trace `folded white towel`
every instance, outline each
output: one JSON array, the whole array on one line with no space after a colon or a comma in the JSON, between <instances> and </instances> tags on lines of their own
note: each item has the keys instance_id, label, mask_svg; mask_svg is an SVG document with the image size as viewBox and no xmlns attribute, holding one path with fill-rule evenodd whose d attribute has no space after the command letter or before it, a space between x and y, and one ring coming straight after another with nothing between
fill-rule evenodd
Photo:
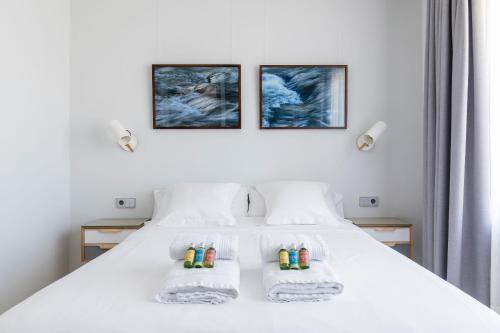
<instances>
[{"instance_id":1,"label":"folded white towel","mask_svg":"<svg viewBox=\"0 0 500 333\"><path fill-rule=\"evenodd\" d=\"M309 269L303 270L280 270L278 263L274 262L263 263L263 282L265 289L267 298L272 301L277 302L308 301L320 301L329 300L334 295L341 293L343 289L343 285L338 281L330 264L323 261L311 261Z\"/></svg>"},{"instance_id":2,"label":"folded white towel","mask_svg":"<svg viewBox=\"0 0 500 333\"><path fill-rule=\"evenodd\" d=\"M239 287L240 275L239 262L235 260L221 260L217 261L214 267L209 269L205 268L198 269L194 268L188 269L184 268L182 259L175 262L174 267L170 269L165 278L165 282L162 288L156 296L156 300L162 303L178 303L203 304L207 303L214 304L220 304L226 302L232 298L236 298L239 294Z\"/></svg>"},{"instance_id":3,"label":"folded white towel","mask_svg":"<svg viewBox=\"0 0 500 333\"><path fill-rule=\"evenodd\" d=\"M260 249L263 262L267 262L278 261L278 254L281 244L285 245L287 249L293 244L296 244L298 248L302 242L309 251L309 260L325 260L328 258L329 254L328 248L320 235L314 234L306 235L308 234L276 233L267 233L260 236Z\"/></svg>"},{"instance_id":4,"label":"folded white towel","mask_svg":"<svg viewBox=\"0 0 500 333\"><path fill-rule=\"evenodd\" d=\"M183 259L187 248L193 243L196 245L203 242L207 248L213 241L215 243L216 255L216 259L234 260L238 259L238 239L237 235L206 234L186 233L182 233L177 235L170 245L170 257L175 260L179 260Z\"/></svg>"}]
</instances>

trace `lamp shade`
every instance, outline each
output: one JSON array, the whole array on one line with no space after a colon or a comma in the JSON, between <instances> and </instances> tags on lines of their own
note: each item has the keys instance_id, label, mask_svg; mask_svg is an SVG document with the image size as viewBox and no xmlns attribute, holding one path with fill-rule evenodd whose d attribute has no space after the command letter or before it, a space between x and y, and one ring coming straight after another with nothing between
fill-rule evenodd
<instances>
[{"instance_id":1,"label":"lamp shade","mask_svg":"<svg viewBox=\"0 0 500 333\"><path fill-rule=\"evenodd\" d=\"M375 143L387 128L388 127L386 123L382 121L378 121L364 133L358 138L357 143L358 149L362 151L366 151L372 149Z\"/></svg>"},{"instance_id":2,"label":"lamp shade","mask_svg":"<svg viewBox=\"0 0 500 333\"><path fill-rule=\"evenodd\" d=\"M125 129L123 125L117 120L111 120L110 125L111 129L119 144L125 151L133 152L137 144L137 139L130 131Z\"/></svg>"}]
</instances>

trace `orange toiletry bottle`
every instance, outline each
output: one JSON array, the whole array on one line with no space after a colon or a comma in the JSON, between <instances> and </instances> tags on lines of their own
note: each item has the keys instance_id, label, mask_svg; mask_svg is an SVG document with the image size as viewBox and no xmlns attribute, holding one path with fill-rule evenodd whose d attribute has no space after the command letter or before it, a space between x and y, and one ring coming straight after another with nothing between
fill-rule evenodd
<instances>
[{"instance_id":1,"label":"orange toiletry bottle","mask_svg":"<svg viewBox=\"0 0 500 333\"><path fill-rule=\"evenodd\" d=\"M203 262L203 266L207 268L213 268L215 260L216 252L214 243L211 243L209 247L205 252L205 254Z\"/></svg>"},{"instance_id":2,"label":"orange toiletry bottle","mask_svg":"<svg viewBox=\"0 0 500 333\"><path fill-rule=\"evenodd\" d=\"M305 246L303 242L300 247L299 254L299 265L300 269L307 269L310 267L309 264L309 252Z\"/></svg>"}]
</instances>

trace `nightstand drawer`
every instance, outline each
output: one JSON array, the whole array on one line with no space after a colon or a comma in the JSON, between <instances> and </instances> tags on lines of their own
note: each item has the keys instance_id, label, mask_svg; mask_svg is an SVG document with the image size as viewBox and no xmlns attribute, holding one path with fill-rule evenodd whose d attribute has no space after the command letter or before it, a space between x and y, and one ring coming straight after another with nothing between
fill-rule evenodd
<instances>
[{"instance_id":1,"label":"nightstand drawer","mask_svg":"<svg viewBox=\"0 0 500 333\"><path fill-rule=\"evenodd\" d=\"M367 227L361 226L362 230L369 234L374 238L379 241L384 242L410 242L410 228L406 227L390 227L392 226L384 227Z\"/></svg>"},{"instance_id":2,"label":"nightstand drawer","mask_svg":"<svg viewBox=\"0 0 500 333\"><path fill-rule=\"evenodd\" d=\"M411 245L409 244L398 244L387 242L389 243L383 243L385 244L393 249L398 252L408 257L411 257Z\"/></svg>"},{"instance_id":3,"label":"nightstand drawer","mask_svg":"<svg viewBox=\"0 0 500 333\"><path fill-rule=\"evenodd\" d=\"M84 229L84 236L85 244L97 244L108 243L106 244L120 243L131 234L137 230L135 229Z\"/></svg>"},{"instance_id":4,"label":"nightstand drawer","mask_svg":"<svg viewBox=\"0 0 500 333\"><path fill-rule=\"evenodd\" d=\"M84 257L86 261L89 261L95 258L104 253L110 249L114 247L114 244L100 244L98 245L89 245L84 247Z\"/></svg>"}]
</instances>

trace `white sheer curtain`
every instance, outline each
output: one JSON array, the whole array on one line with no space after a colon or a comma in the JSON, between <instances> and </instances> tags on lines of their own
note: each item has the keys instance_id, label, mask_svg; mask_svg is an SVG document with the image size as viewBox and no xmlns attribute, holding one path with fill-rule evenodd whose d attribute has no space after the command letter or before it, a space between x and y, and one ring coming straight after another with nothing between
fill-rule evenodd
<instances>
[{"instance_id":1,"label":"white sheer curtain","mask_svg":"<svg viewBox=\"0 0 500 333\"><path fill-rule=\"evenodd\" d=\"M496 311L500 313L500 0L490 0L488 4L488 11L489 15L488 20L488 44L490 57L490 86L491 91L490 95L491 153L491 173L492 185L491 189L493 214L492 239L491 286L491 307Z\"/></svg>"}]
</instances>

